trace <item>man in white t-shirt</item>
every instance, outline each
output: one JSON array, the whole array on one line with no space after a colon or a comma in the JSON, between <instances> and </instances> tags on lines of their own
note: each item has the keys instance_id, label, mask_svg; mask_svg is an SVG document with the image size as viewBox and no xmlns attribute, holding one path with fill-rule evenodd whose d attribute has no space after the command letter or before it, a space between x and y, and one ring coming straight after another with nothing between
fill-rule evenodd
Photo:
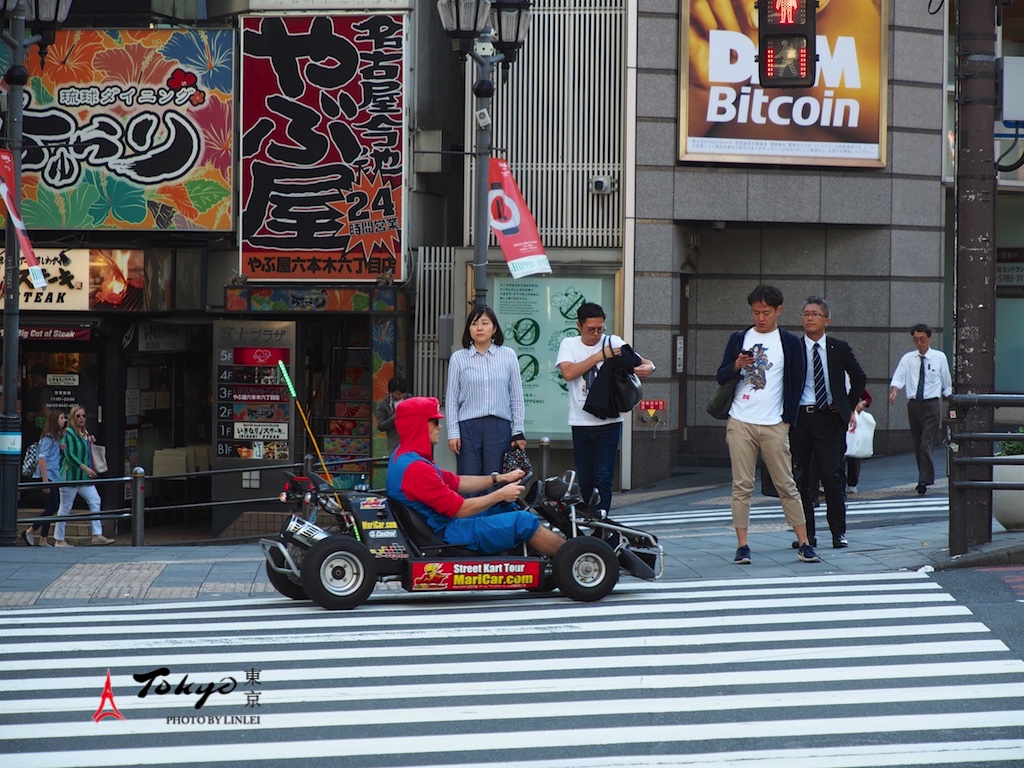
<instances>
[{"instance_id":1,"label":"man in white t-shirt","mask_svg":"<svg viewBox=\"0 0 1024 768\"><path fill-rule=\"evenodd\" d=\"M762 457L779 494L786 520L793 529L798 543L798 559L805 562L821 562L807 538L806 523L799 493L793 477L789 437L790 428L796 423L799 401L804 384L806 364L803 343L799 337L778 327L777 321L782 309L783 294L774 286L759 285L747 296L755 325L731 334L717 376L720 385L736 375L740 376L727 422L727 439L732 471L732 517L739 545L733 562L744 565L752 563L748 541L749 513L759 452Z\"/></svg>"},{"instance_id":2,"label":"man in white t-shirt","mask_svg":"<svg viewBox=\"0 0 1024 768\"><path fill-rule=\"evenodd\" d=\"M588 302L581 305L577 311L577 326L580 335L562 339L555 364L568 385L569 403L569 424L572 429L575 466L582 496L588 503L594 487L599 491L601 509L610 510L616 457L622 429L622 415L606 419L599 418L584 410L590 386L607 358L621 355L624 340L615 334L605 335L605 313L600 305ZM639 378L645 379L656 370L652 361L641 357L642 363L633 369Z\"/></svg>"}]
</instances>

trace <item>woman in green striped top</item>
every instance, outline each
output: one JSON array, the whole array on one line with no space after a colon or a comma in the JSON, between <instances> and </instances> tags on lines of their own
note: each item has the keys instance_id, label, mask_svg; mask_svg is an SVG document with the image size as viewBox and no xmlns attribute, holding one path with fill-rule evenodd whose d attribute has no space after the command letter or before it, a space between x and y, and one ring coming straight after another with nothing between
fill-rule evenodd
<instances>
[{"instance_id":1,"label":"woman in green striped top","mask_svg":"<svg viewBox=\"0 0 1024 768\"><path fill-rule=\"evenodd\" d=\"M82 485L63 486L59 489L60 497L60 504L57 515L61 517L69 514L77 495L81 495L88 505L90 512L99 513L101 508L101 500L95 485L88 481L98 476L92 465L92 444L95 440L86 427L87 414L83 407L77 405L72 407L69 413L69 423L62 442L62 475L66 481L83 481ZM102 531L102 520L92 520L92 545L111 545L115 540L104 537ZM58 547L72 547L65 540L65 522L60 522L56 525L54 545Z\"/></svg>"}]
</instances>

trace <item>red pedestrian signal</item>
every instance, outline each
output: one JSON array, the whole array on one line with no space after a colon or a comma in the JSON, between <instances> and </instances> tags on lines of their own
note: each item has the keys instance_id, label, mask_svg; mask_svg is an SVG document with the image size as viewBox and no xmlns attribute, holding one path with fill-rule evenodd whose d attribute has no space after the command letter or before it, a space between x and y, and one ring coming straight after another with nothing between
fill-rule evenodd
<instances>
[{"instance_id":1,"label":"red pedestrian signal","mask_svg":"<svg viewBox=\"0 0 1024 768\"><path fill-rule=\"evenodd\" d=\"M817 0L758 0L758 59L760 84L762 88L793 88L814 86L817 60L816 47L816 16Z\"/></svg>"}]
</instances>

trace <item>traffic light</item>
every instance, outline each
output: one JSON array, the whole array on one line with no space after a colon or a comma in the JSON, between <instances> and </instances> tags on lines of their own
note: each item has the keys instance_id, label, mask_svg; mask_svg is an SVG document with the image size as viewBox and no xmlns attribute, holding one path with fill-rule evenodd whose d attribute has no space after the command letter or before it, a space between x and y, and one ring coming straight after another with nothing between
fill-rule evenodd
<instances>
[{"instance_id":1,"label":"traffic light","mask_svg":"<svg viewBox=\"0 0 1024 768\"><path fill-rule=\"evenodd\" d=\"M762 88L787 88L814 86L817 60L816 47L816 16L817 0L758 0L758 59L760 84Z\"/></svg>"}]
</instances>

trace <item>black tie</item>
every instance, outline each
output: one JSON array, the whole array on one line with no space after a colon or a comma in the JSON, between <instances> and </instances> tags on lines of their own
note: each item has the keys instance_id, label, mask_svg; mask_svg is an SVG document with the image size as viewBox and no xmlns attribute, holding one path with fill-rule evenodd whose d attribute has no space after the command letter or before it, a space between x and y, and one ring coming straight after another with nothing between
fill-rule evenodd
<instances>
[{"instance_id":1,"label":"black tie","mask_svg":"<svg viewBox=\"0 0 1024 768\"><path fill-rule=\"evenodd\" d=\"M819 343L813 344L813 373L815 397L815 404L817 409L822 410L827 408L828 402L826 386L821 359L819 352Z\"/></svg>"},{"instance_id":2,"label":"black tie","mask_svg":"<svg viewBox=\"0 0 1024 768\"><path fill-rule=\"evenodd\" d=\"M916 400L919 402L923 401L924 397L925 373L925 363L926 359L925 356L921 356L920 361L920 366L919 379L916 394Z\"/></svg>"}]
</instances>

